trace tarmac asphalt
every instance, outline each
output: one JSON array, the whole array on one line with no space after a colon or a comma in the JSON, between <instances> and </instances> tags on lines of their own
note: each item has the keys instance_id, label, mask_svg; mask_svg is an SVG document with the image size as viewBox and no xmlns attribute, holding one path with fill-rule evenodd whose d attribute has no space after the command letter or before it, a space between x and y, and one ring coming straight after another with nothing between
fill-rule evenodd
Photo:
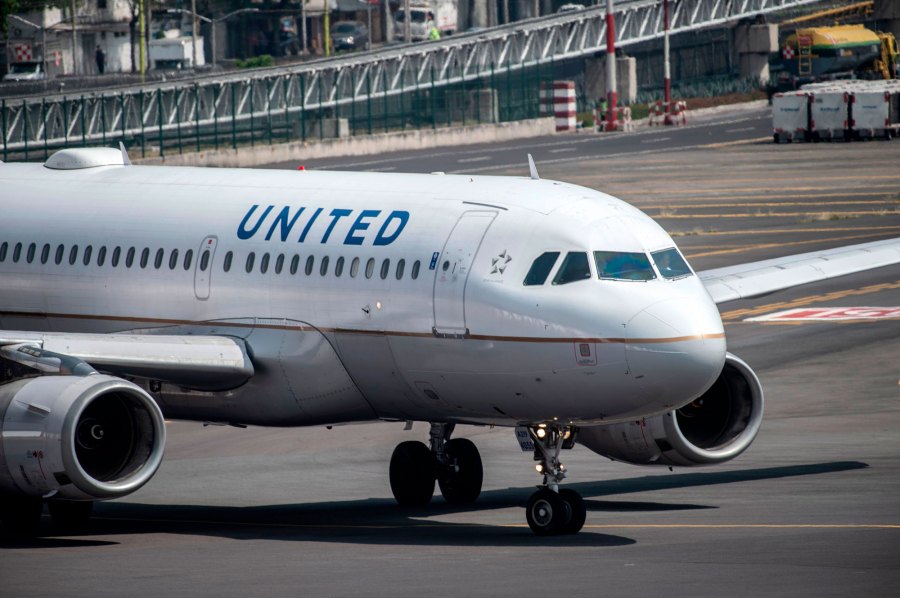
<instances>
[{"instance_id":1,"label":"tarmac asphalt","mask_svg":"<svg viewBox=\"0 0 900 598\"><path fill-rule=\"evenodd\" d=\"M732 462L707 468L640 468L608 461L578 446L567 455L568 483L584 495L588 511L586 528L577 536L538 538L525 525L523 506L539 478L509 429L461 428L455 433L474 440L485 464L485 490L474 507L453 509L438 498L426 509L400 509L392 500L386 471L392 449L401 440L426 439L428 425L376 424L304 429L234 429L179 422L170 424L167 459L154 481L130 497L97 505L93 526L84 533L50 536L25 544L0 544L0 596L66 596L298 595L302 596L619 595L729 596L897 596L900 571L900 317L830 321L747 321L795 308L900 307L900 267L889 267L721 306L730 350L755 368L767 392L762 431L751 449ZM463 147L424 153L306 164L307 168L469 172L526 175L525 151L534 153L541 176L594 187L629 201L660 220L697 270L900 236L900 142L773 145L765 107L711 114L681 127L602 136L585 133L514 142L498 147Z\"/></svg>"}]
</instances>

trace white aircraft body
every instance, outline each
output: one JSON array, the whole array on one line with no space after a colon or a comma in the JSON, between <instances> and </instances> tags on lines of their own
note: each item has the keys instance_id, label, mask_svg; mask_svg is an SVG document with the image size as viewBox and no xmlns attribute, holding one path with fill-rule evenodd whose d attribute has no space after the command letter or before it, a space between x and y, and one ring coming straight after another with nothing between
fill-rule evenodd
<instances>
[{"instance_id":1,"label":"white aircraft body","mask_svg":"<svg viewBox=\"0 0 900 598\"><path fill-rule=\"evenodd\" d=\"M390 464L391 489L400 505L422 505L432 498L436 481L448 502L475 501L483 484L481 458L470 440L450 437L457 422L514 427L523 450L532 451L545 484L530 498L525 515L535 534L576 533L586 520L582 498L559 484L566 475L559 453L577 441L599 454L630 463L696 465L726 461L746 450L760 428L763 391L750 366L728 352L717 303L900 261L899 239L695 274L667 233L641 211L607 194L568 184L531 178L132 166L119 149L76 149L57 152L45 164L0 164L0 516L12 532L34 529L46 501L55 522L64 525L85 520L94 501L124 496L145 484L158 468L165 446L164 417L240 425L303 426L372 420L431 422L430 444L410 440L397 446Z\"/></svg>"}]
</instances>

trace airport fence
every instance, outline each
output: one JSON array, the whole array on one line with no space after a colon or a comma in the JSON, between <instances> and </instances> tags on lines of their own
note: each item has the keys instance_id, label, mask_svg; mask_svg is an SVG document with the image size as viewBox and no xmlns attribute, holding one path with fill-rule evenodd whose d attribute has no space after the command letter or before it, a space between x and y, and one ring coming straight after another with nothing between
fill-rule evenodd
<instances>
[{"instance_id":1,"label":"airport fence","mask_svg":"<svg viewBox=\"0 0 900 598\"><path fill-rule=\"evenodd\" d=\"M53 151L65 147L112 146L122 142L133 156L163 156L205 150L322 139L409 130L516 121L539 117L541 84L561 78L572 78L571 65L549 62L519 69L509 64L491 66L474 79L450 85L432 78L431 86L420 86L392 94L374 93L374 89L384 89L384 82L369 80L349 83L360 91L353 102L329 102L328 91L318 84L313 108L288 106L286 89L278 89L276 80L260 79L242 83L224 82L209 97L201 98L196 85L179 86L174 92L149 89L142 93L95 93L66 97L51 114L44 102L28 105L28 111L42 111L14 125L7 120L7 103L20 100L0 99L3 161L44 161ZM45 134L42 142L34 142L35 132L28 130L29 122L50 130L49 118L68 133L64 142L50 141ZM196 106L203 101L213 102L212 118L193 120L190 106ZM579 110L591 110L591 102L579 91ZM126 119L140 122L139 131L125 129ZM305 97L306 78L300 76L300 97ZM100 130L99 139L85 132ZM279 93L284 93L284 101L277 101ZM87 123L89 117L100 121ZM240 102L250 102L249 108Z\"/></svg>"}]
</instances>

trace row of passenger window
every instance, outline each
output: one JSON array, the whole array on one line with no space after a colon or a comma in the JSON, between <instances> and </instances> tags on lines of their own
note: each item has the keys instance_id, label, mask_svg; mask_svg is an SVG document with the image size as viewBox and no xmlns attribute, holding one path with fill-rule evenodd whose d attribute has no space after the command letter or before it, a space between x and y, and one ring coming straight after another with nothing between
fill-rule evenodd
<instances>
[{"instance_id":1,"label":"row of passenger window","mask_svg":"<svg viewBox=\"0 0 900 598\"><path fill-rule=\"evenodd\" d=\"M74 265L80 261L85 267L94 263L98 266L105 266L109 257L109 266L118 267L121 263L128 268L134 267L136 259L141 269L150 266L152 257L152 266L159 270L166 263L170 270L174 270L181 264L185 272L191 268L193 261L193 250L187 250L181 259L178 249L172 249L167 260L165 249L158 249L154 252L149 248L143 248L138 255L138 249L134 247L123 249L120 245L110 249L105 246L99 246L95 253L93 245L87 245L81 250L77 244L67 248L62 244L57 245L55 249L48 242L41 246L38 255L38 244L32 243L26 246L21 242L11 246L8 242L1 242L0 247L0 263L5 262L9 256L9 262L16 263L22 261L29 264L39 260L41 264L53 263L59 265L67 261L69 265ZM201 270L208 269L209 253L205 252L201 259Z\"/></svg>"},{"instance_id":2,"label":"row of passenger window","mask_svg":"<svg viewBox=\"0 0 900 598\"><path fill-rule=\"evenodd\" d=\"M341 277L347 269L350 278L358 277L362 262L359 257L353 257L347 268L347 259L342 256L335 259L332 270L330 256L322 256L319 260L318 271L321 276L326 276L332 271L335 277ZM271 267L275 274L280 274L285 270L287 258L286 254L279 254L273 258L268 252L259 256L258 271L265 275ZM368 258L363 271L365 278L370 279L375 275L377 262L375 258ZM246 257L244 268L247 273L252 273L257 266L257 256L255 252L250 252ZM378 273L381 279L387 279L391 272L391 261L388 257L381 261ZM399 259L394 266L394 275L397 280L402 280L406 271L406 259ZM316 269L316 257L311 255L306 258L303 268L304 273L308 276L312 275ZM294 253L287 268L291 275L296 275L300 268L301 262L301 257ZM223 270L228 273L233 266L234 256L233 251L228 251L223 261ZM420 259L412 263L409 274L410 278L414 280L418 278L421 266Z\"/></svg>"},{"instance_id":3,"label":"row of passenger window","mask_svg":"<svg viewBox=\"0 0 900 598\"><path fill-rule=\"evenodd\" d=\"M646 281L655 279L656 275L648 255L640 252L626 252L594 251L593 255L597 271L598 278L608 280L633 281ZM552 281L555 286L592 278L587 252L568 252ZM670 280L691 276L692 272L680 253L674 247L652 253L653 262L663 277ZM536 258L526 276L523 285L528 286L543 285L559 259L561 252L544 252Z\"/></svg>"},{"instance_id":4,"label":"row of passenger window","mask_svg":"<svg viewBox=\"0 0 900 598\"><path fill-rule=\"evenodd\" d=\"M8 256L12 263L24 262L30 264L38 260L43 264L51 262L60 265L67 261L70 266L80 262L86 266L91 265L104 266L108 262L111 267L117 267L122 263L127 268L132 268L136 261L143 270L151 264L157 270L167 264L170 270L175 270L180 265L186 272L192 267L194 251L189 249L181 256L178 249L171 249L166 260L166 251L160 248L154 252L149 248L143 248L138 256L138 249L134 247L124 249L119 246L109 249L105 246L100 246L95 253L93 245L87 245L81 250L78 245L73 245L66 252L66 245L60 244L54 249L49 242L40 247L35 242L26 246L21 242L11 245L5 241L0 244L0 263L6 262ZM258 271L265 275L271 267L275 274L280 274L285 270L286 254L279 254L273 258L268 252L259 256ZM387 279L391 271L391 259L385 258L381 262L378 274L381 279ZM406 259L399 259L394 266L394 277L401 281L406 271ZM351 278L357 277L362 263L360 257L354 257L350 262L348 272ZM334 262L333 272L336 277L341 277L345 271L346 259L339 256ZM374 276L377 263L374 257L365 262L364 277L370 279ZM319 259L318 271L322 277L330 272L330 257L324 256ZM299 255L293 254L287 269L293 276L299 271L301 260ZM201 253L199 267L200 271L207 271L212 252L206 250ZM247 273L253 272L256 265L256 252L251 252L246 256L245 269ZM308 277L315 271L315 256L310 255L305 259L304 272ZM231 271L235 254L228 250L223 261L223 272ZM409 277L414 280L419 277L421 262L417 259L410 268Z\"/></svg>"}]
</instances>

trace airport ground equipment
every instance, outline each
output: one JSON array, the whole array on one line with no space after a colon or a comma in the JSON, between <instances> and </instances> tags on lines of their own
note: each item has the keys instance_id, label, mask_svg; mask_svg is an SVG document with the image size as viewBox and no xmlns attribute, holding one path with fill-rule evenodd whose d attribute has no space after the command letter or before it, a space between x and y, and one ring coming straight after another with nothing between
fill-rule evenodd
<instances>
[{"instance_id":1,"label":"airport ground equipment","mask_svg":"<svg viewBox=\"0 0 900 598\"><path fill-rule=\"evenodd\" d=\"M782 45L778 69L794 80L808 82L841 75L872 79L877 78L887 80L897 78L898 49L896 39L892 34L870 30L862 25L841 25L832 27L818 27L798 29L786 38Z\"/></svg>"},{"instance_id":2,"label":"airport ground equipment","mask_svg":"<svg viewBox=\"0 0 900 598\"><path fill-rule=\"evenodd\" d=\"M95 144L118 140L130 141L151 131L155 137L172 139L217 127L238 129L267 117L292 120L308 110L345 108L361 101L394 97L419 90L426 92L445 86L477 81L495 71L510 73L573 58L592 55L604 49L606 29L605 7L597 6L541 18L520 21L483 31L459 35L437 42L394 47L291 66L201 77L189 82L129 87L112 94L94 94L76 97L61 94L0 102L0 117L4 159L23 150L44 150L75 144ZM683 0L670 9L670 34L687 32L789 8L811 4L814 0ZM663 36L663 3L649 0L623 0L616 5L617 46L624 47Z\"/></svg>"}]
</instances>

